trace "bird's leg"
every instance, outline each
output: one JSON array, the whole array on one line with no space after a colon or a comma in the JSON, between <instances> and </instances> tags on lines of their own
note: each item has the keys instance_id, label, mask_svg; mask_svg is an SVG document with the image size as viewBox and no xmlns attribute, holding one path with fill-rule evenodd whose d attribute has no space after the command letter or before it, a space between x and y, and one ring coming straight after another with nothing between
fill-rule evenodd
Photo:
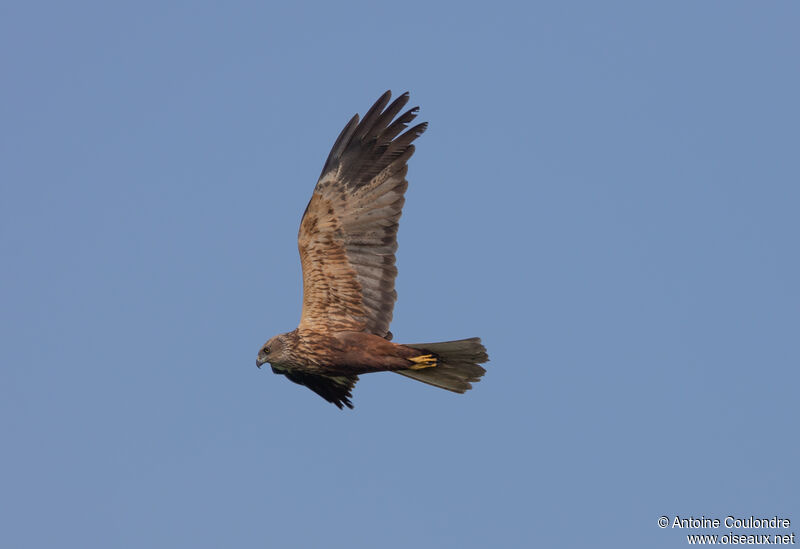
<instances>
[{"instance_id":1,"label":"bird's leg","mask_svg":"<svg viewBox=\"0 0 800 549\"><path fill-rule=\"evenodd\" d=\"M408 369L417 370L426 368L433 367L437 365L437 358L433 355L430 354L426 355L422 355L414 357L408 359L416 364Z\"/></svg>"}]
</instances>

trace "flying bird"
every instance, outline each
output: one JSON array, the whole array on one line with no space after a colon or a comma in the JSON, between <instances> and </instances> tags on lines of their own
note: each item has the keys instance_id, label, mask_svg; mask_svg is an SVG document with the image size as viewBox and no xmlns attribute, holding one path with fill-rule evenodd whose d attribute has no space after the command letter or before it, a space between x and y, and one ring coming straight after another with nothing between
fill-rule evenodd
<instances>
[{"instance_id":1,"label":"flying bird","mask_svg":"<svg viewBox=\"0 0 800 549\"><path fill-rule=\"evenodd\" d=\"M413 142L427 129L427 122L408 128L420 109L414 107L397 116L408 103L409 93L402 94L390 104L391 92L387 90L360 120L357 114L348 122L334 143L301 221L298 240L303 276L303 302L300 322L295 330L271 338L258 350L257 367L269 362L273 372L308 388L338 407L352 408L352 390L360 374L391 371L446 390L464 394L486 371L480 364L490 360L479 338L433 343L395 344L389 328L397 295L394 287L397 270L395 264L398 223L405 200L407 164L415 149Z\"/></svg>"}]
</instances>

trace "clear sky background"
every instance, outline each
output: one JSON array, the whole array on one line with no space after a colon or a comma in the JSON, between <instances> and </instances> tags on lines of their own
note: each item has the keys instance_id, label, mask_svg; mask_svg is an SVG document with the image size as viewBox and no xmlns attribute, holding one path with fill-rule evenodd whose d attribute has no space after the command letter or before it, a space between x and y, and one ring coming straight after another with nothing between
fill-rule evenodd
<instances>
[{"instance_id":1,"label":"clear sky background","mask_svg":"<svg viewBox=\"0 0 800 549\"><path fill-rule=\"evenodd\" d=\"M0 359L0 544L13 548L92 547L683 547L687 532L657 527L659 516L785 516L800 535L798 400L800 353L800 220L800 8L796 2L308 3L241 2L113 3L4 2L0 8ZM301 275L296 246L297 226L329 148L350 116L365 111L384 90L408 91L430 125L410 163L408 196L399 232L397 303L392 329L398 342L482 337L491 355L487 376L467 395L454 395L390 373L364 376L354 391L355 411L340 411L305 389L254 365L257 349L269 336L295 328L300 313Z\"/></svg>"}]
</instances>

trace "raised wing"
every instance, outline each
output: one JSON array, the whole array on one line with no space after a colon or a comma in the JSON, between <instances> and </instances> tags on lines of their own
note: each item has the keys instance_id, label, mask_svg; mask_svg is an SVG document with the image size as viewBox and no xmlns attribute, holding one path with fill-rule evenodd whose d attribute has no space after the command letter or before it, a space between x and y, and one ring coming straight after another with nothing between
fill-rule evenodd
<instances>
[{"instance_id":1,"label":"raised wing","mask_svg":"<svg viewBox=\"0 0 800 549\"><path fill-rule=\"evenodd\" d=\"M396 236L406 188L407 162L414 152L413 141L426 130L426 122L405 131L418 112L417 106L395 118L410 99L406 92L389 105L391 94L388 90L372 107L360 122L358 115L354 116L339 135L328 157L300 225L298 244L302 264L304 289L302 313L299 328L320 332L339 331L364 331L384 337L388 335L396 296L394 286L397 270L395 266Z\"/></svg>"}]
</instances>

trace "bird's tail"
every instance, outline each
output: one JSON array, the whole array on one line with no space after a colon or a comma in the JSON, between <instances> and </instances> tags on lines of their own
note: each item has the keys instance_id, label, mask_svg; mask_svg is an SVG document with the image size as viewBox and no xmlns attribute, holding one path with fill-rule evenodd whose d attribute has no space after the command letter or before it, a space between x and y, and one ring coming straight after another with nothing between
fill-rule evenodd
<instances>
[{"instance_id":1,"label":"bird's tail","mask_svg":"<svg viewBox=\"0 0 800 549\"><path fill-rule=\"evenodd\" d=\"M403 345L417 350L426 355L431 354L436 358L436 366L420 369L394 370L397 373L434 386L459 393L463 393L472 387L471 383L479 381L486 370L478 364L490 361L485 348L481 343L480 337L454 341L433 343L407 344Z\"/></svg>"}]
</instances>

